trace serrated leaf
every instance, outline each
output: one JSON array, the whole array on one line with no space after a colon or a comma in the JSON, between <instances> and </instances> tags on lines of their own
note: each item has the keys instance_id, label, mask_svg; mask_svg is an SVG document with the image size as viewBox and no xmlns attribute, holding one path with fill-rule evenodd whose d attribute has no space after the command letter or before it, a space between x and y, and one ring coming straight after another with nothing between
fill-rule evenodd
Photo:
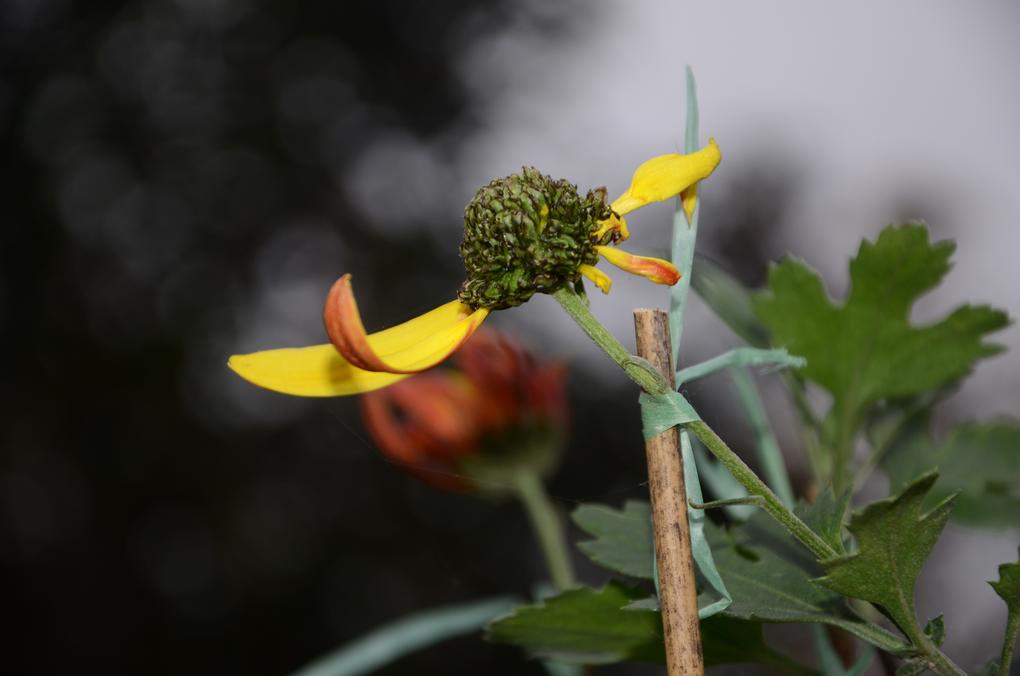
<instances>
[{"instance_id":1,"label":"serrated leaf","mask_svg":"<svg viewBox=\"0 0 1020 676\"><path fill-rule=\"evenodd\" d=\"M691 286L702 300L740 337L750 345L758 347L769 346L769 332L763 325L754 312L751 292L737 279L717 264L704 256L696 255L691 272Z\"/></svg>"},{"instance_id":2,"label":"serrated leaf","mask_svg":"<svg viewBox=\"0 0 1020 676\"><path fill-rule=\"evenodd\" d=\"M1009 323L1006 314L986 306L962 306L942 321L919 328L909 324L909 309L919 297L936 285L949 269L949 259L955 247L951 242L929 243L927 227L917 224L886 228L875 243L865 240L850 265L851 289L845 305L834 304L827 295L820 276L801 261L789 259L771 269L767 291L754 297L754 311L771 332L773 343L809 360L801 373L826 388L834 397L834 409L852 421L869 405L888 397L906 397L942 386L968 373L976 360L998 353L1001 347L983 342L984 335L1003 328Z\"/></svg>"},{"instance_id":3,"label":"serrated leaf","mask_svg":"<svg viewBox=\"0 0 1020 676\"><path fill-rule=\"evenodd\" d=\"M513 614L495 621L488 628L487 637L494 641L519 645L533 654L573 663L592 664L612 663L629 659L640 661L664 662L660 613L650 611L624 610L624 606L647 596L647 591L612 582L601 589L577 588L547 599L541 604L517 609Z\"/></svg>"},{"instance_id":4,"label":"serrated leaf","mask_svg":"<svg viewBox=\"0 0 1020 676\"><path fill-rule=\"evenodd\" d=\"M664 657L660 612L623 607L648 596L642 589L612 582L601 589L577 588L545 600L542 604L520 608L510 615L495 621L488 627L487 638L493 641L518 645L535 655L578 664L604 664L627 660L663 663ZM706 664L751 662L782 663L787 661L764 644L760 624L714 617L701 622L703 652Z\"/></svg>"},{"instance_id":5,"label":"serrated leaf","mask_svg":"<svg viewBox=\"0 0 1020 676\"><path fill-rule=\"evenodd\" d=\"M930 411L923 411L912 418L892 441L882 463L895 491L927 471L938 468L940 479L931 492L926 504L933 504L951 494L958 493L952 516L954 520L968 525L995 528L1020 528L1020 424L1008 421L961 425L953 430L940 445L930 437Z\"/></svg>"},{"instance_id":6,"label":"serrated leaf","mask_svg":"<svg viewBox=\"0 0 1020 676\"><path fill-rule=\"evenodd\" d=\"M843 522L849 503L849 491L843 492L840 496L836 496L830 486L819 493L814 503L810 504L801 503L797 507L796 512L808 527L816 533L831 547L838 553L843 553L845 549L843 538Z\"/></svg>"},{"instance_id":7,"label":"serrated leaf","mask_svg":"<svg viewBox=\"0 0 1020 676\"><path fill-rule=\"evenodd\" d=\"M650 507L647 502L627 501L621 511L604 505L581 504L571 515L573 521L582 529L597 539L577 543L579 548L595 562L604 567L637 578L650 580L654 578L654 555Z\"/></svg>"},{"instance_id":8,"label":"serrated leaf","mask_svg":"<svg viewBox=\"0 0 1020 676\"><path fill-rule=\"evenodd\" d=\"M822 571L809 554L765 514L759 512L743 526L726 531L716 525L706 530L718 568L733 598L733 603L724 611L726 615L743 619L776 622L822 623L840 627L890 652L899 652L907 647L898 638L859 619L849 608L841 596L817 584L813 581Z\"/></svg>"},{"instance_id":9,"label":"serrated leaf","mask_svg":"<svg viewBox=\"0 0 1020 676\"><path fill-rule=\"evenodd\" d=\"M940 647L945 639L945 628L943 615L941 614L927 622L924 628L924 633L929 637L936 647Z\"/></svg>"},{"instance_id":10,"label":"serrated leaf","mask_svg":"<svg viewBox=\"0 0 1020 676\"><path fill-rule=\"evenodd\" d=\"M995 592L1005 601L1008 610L1005 637L999 664L1009 663L1012 671L1020 670L1020 664L1012 660L1013 648L1020 633L1020 560L1014 563L1003 564L999 566L999 581L989 582Z\"/></svg>"},{"instance_id":11,"label":"serrated leaf","mask_svg":"<svg viewBox=\"0 0 1020 676\"><path fill-rule=\"evenodd\" d=\"M873 503L852 517L848 529L856 538L858 550L851 554L821 562L828 574L817 582L843 595L876 603L907 635L916 635L917 621L914 609L914 589L919 572L935 544L949 516L952 498L942 501L928 513L922 515L922 504L937 479L937 473L930 473L918 479L897 496Z\"/></svg>"},{"instance_id":12,"label":"serrated leaf","mask_svg":"<svg viewBox=\"0 0 1020 676\"><path fill-rule=\"evenodd\" d=\"M848 608L840 596L812 582L822 571L806 551L767 516L759 512L743 526L727 530L706 520L705 531L717 568L733 598L733 603L723 614L740 619L779 622L818 622L841 627L890 652L896 652L907 647L894 636L864 623ZM652 534L650 510L647 502L629 501L622 511L601 505L585 505L574 512L574 519L585 531L599 535L599 539L579 544L599 564L638 577L653 577ZM699 598L699 605L704 606L715 599Z\"/></svg>"},{"instance_id":13,"label":"serrated leaf","mask_svg":"<svg viewBox=\"0 0 1020 676\"><path fill-rule=\"evenodd\" d=\"M998 595L1004 600L1010 613L1020 613L1020 559L1018 562L1005 564L1000 565L998 569L999 575L999 580L989 583Z\"/></svg>"}]
</instances>

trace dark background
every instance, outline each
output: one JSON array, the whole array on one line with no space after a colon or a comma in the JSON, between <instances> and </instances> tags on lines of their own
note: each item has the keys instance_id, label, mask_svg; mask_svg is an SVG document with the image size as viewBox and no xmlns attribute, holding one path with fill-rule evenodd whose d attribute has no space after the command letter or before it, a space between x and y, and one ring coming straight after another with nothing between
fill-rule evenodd
<instances>
[{"instance_id":1,"label":"dark background","mask_svg":"<svg viewBox=\"0 0 1020 676\"><path fill-rule=\"evenodd\" d=\"M322 291L344 270L373 281L361 299L380 325L412 315L432 298L447 298L460 280L459 260L413 232L400 240L379 236L336 187L345 165L384 128L426 138L473 119L453 71L451 43L466 30L477 36L508 19L509 3L446 3L220 2L74 3L57 1L0 4L0 185L4 208L0 240L0 300L7 357L2 384L2 559L15 594L8 610L6 673L284 673L390 619L431 606L510 592L527 595L543 570L518 507L437 493L388 465L364 439L353 398L300 403L253 389L225 371L239 313L260 292L258 275L314 274ZM579 435L555 490L570 496L604 495L618 485L639 492L641 465L632 458L599 452L616 440L640 438L633 419L622 429ZM470 636L405 659L386 673L541 673L511 648L490 646ZM563 38L565 26L545 16L537 18L549 40ZM407 267L415 280L413 294L405 288ZM230 401L215 388L233 388Z\"/></svg>"},{"instance_id":2,"label":"dark background","mask_svg":"<svg viewBox=\"0 0 1020 676\"><path fill-rule=\"evenodd\" d=\"M0 2L0 304L6 359L0 392L2 560L14 597L7 611L5 673L285 673L387 621L423 608L507 593L530 596L544 569L518 506L438 493L387 464L365 439L354 399L301 401L256 390L226 370L229 353L322 340L316 305L339 273L353 272L371 326L393 324L451 297L462 276L455 243L435 239L436 211L423 208L419 221L383 228L346 196L358 156L380 138L440 139L484 124L457 72L458 43L481 40L509 22L526 22L543 41L565 41L590 27L576 2L553 9L513 2L361 3L215 0L83 3L62 0ZM570 377L575 431L551 490L565 510L584 500L615 502L645 494L634 390L622 379L609 383L575 367ZM759 284L799 176L791 166L749 163L709 196L716 225L703 247L750 284ZM393 663L384 673L543 673L514 649L485 644L472 635ZM691 392L706 418L730 421L711 393ZM578 559L582 579L595 583L605 575ZM923 205L910 203L902 216L929 216ZM749 447L739 428L727 437L737 449ZM398 182L377 199L402 198Z\"/></svg>"}]
</instances>

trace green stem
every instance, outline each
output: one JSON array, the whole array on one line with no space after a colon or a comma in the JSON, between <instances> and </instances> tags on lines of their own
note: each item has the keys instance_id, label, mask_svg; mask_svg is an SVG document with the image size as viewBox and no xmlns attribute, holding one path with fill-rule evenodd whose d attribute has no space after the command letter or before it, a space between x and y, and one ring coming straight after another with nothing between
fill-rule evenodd
<instances>
[{"instance_id":1,"label":"green stem","mask_svg":"<svg viewBox=\"0 0 1020 676\"><path fill-rule=\"evenodd\" d=\"M670 391L667 381L646 361L630 353L595 317L585 302L567 287L563 287L551 294L569 315L606 354L623 369L626 374L644 391L650 394L664 394Z\"/></svg>"},{"instance_id":2,"label":"green stem","mask_svg":"<svg viewBox=\"0 0 1020 676\"><path fill-rule=\"evenodd\" d=\"M785 373L784 378L801 421L801 435L808 460L812 470L814 481L817 486L824 485L831 472L830 466L831 461L822 449L820 439L821 424L807 399L803 381L791 373ZM808 490L809 495L813 492Z\"/></svg>"},{"instance_id":3,"label":"green stem","mask_svg":"<svg viewBox=\"0 0 1020 676\"><path fill-rule=\"evenodd\" d=\"M764 498L763 508L821 560L836 556L836 552L795 515L741 459L701 420L686 425L750 493ZM667 383L654 369L629 353L605 328L573 292L563 287L552 295L589 336L648 394L664 394L670 391Z\"/></svg>"},{"instance_id":4,"label":"green stem","mask_svg":"<svg viewBox=\"0 0 1020 676\"><path fill-rule=\"evenodd\" d=\"M513 475L518 496L527 513L540 545L550 575L557 590L562 591L574 586L574 575L562 520L555 506L548 496L541 479L534 471L522 470Z\"/></svg>"},{"instance_id":5,"label":"green stem","mask_svg":"<svg viewBox=\"0 0 1020 676\"><path fill-rule=\"evenodd\" d=\"M677 383L684 384L709 375L723 369L740 366L752 366L767 365L777 367L802 367L807 362L802 358L790 355L785 348L773 349L765 349L750 347L739 347L694 365L679 370L676 375Z\"/></svg>"},{"instance_id":6,"label":"green stem","mask_svg":"<svg viewBox=\"0 0 1020 676\"><path fill-rule=\"evenodd\" d=\"M711 459L700 443L692 443L692 449L700 477L708 487L714 495L726 495L741 499L748 498L746 490L721 464ZM755 511L757 507L736 505L724 508L729 518L737 522L746 521Z\"/></svg>"},{"instance_id":7,"label":"green stem","mask_svg":"<svg viewBox=\"0 0 1020 676\"><path fill-rule=\"evenodd\" d=\"M846 490L851 479L849 475L850 469L850 461L853 454L854 436L857 425L855 417L850 414L849 405L843 405L839 413L835 442L833 453L834 460L832 482L834 491L837 495Z\"/></svg>"},{"instance_id":8,"label":"green stem","mask_svg":"<svg viewBox=\"0 0 1020 676\"><path fill-rule=\"evenodd\" d=\"M785 505L745 462L730 449L726 444L703 420L684 424L685 428L692 431L702 443L752 496L758 496L762 501L762 508L790 533L798 539L821 561L834 558L837 554L825 541ZM553 295L563 308L607 355L650 395L662 395L671 391L665 379L646 362L629 354L626 350L573 292L562 288ZM927 658L932 669L943 675L956 676L963 673L920 632L920 636L908 636ZM877 627L873 628L880 633L885 633Z\"/></svg>"},{"instance_id":9,"label":"green stem","mask_svg":"<svg viewBox=\"0 0 1020 676\"><path fill-rule=\"evenodd\" d=\"M928 668L944 676L967 676L965 672L936 647L929 637L925 634L916 621L912 621L905 627L900 627L916 649L920 651L926 660ZM912 617L916 615L911 607Z\"/></svg>"},{"instance_id":10,"label":"green stem","mask_svg":"<svg viewBox=\"0 0 1020 676\"><path fill-rule=\"evenodd\" d=\"M471 602L460 605L435 608L411 614L376 629L319 658L296 672L291 676L354 676L371 673L412 652L459 635L477 632L494 619L520 606L522 600L507 596Z\"/></svg>"},{"instance_id":11,"label":"green stem","mask_svg":"<svg viewBox=\"0 0 1020 676\"><path fill-rule=\"evenodd\" d=\"M823 560L835 557L837 553L788 508L783 503L776 495L710 427L702 421L687 423L687 428L691 430L709 451L714 454L730 472L748 491L750 495L760 496L764 500L762 507L795 537L803 543L818 559Z\"/></svg>"},{"instance_id":12,"label":"green stem","mask_svg":"<svg viewBox=\"0 0 1020 676\"><path fill-rule=\"evenodd\" d=\"M1010 670L1014 648L1020 633L1020 611L1008 613L1006 632L1000 661L998 676L1008 676Z\"/></svg>"},{"instance_id":13,"label":"green stem","mask_svg":"<svg viewBox=\"0 0 1020 676\"><path fill-rule=\"evenodd\" d=\"M792 508L795 503L792 487L778 443L771 428L757 387L746 367L736 367L729 370L758 442L759 455L768 485L777 493L785 506Z\"/></svg>"}]
</instances>

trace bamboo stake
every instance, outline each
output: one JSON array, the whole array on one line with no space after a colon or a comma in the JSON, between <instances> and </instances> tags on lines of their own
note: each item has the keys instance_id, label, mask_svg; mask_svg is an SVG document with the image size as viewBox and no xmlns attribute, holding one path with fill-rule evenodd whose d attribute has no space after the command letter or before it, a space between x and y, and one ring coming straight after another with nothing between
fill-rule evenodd
<instances>
[{"instance_id":1,"label":"bamboo stake","mask_svg":"<svg viewBox=\"0 0 1020 676\"><path fill-rule=\"evenodd\" d=\"M669 676L702 676L704 672L696 589L686 502L686 496L678 429L674 427L646 441L646 450L661 607L668 672ZM634 313L638 355L651 363L674 386L674 370L671 360L671 346L667 313L661 310L637 309Z\"/></svg>"}]
</instances>

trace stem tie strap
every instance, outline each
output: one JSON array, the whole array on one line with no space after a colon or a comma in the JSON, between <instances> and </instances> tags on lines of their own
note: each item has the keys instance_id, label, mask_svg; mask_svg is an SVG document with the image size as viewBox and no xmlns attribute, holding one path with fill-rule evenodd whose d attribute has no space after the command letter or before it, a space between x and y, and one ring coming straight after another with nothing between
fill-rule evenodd
<instances>
[{"instance_id":1,"label":"stem tie strap","mask_svg":"<svg viewBox=\"0 0 1020 676\"><path fill-rule=\"evenodd\" d=\"M688 401L680 393L672 391L661 394L654 394L642 393L639 398L644 438L649 439L673 427L692 422L699 421L700 417Z\"/></svg>"}]
</instances>

